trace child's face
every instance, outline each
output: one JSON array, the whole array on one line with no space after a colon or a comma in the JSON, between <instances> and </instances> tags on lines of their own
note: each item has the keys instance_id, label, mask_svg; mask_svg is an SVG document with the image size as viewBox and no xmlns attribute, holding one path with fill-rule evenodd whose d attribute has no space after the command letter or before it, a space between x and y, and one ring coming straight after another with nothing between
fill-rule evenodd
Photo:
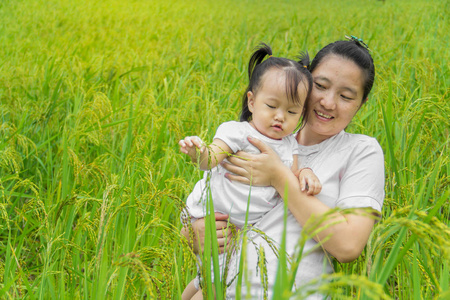
<instances>
[{"instance_id":1,"label":"child's face","mask_svg":"<svg viewBox=\"0 0 450 300\"><path fill-rule=\"evenodd\" d=\"M263 76L261 85L256 94L248 91L248 105L249 109L252 113L252 119L249 123L262 134L273 139L280 139L288 135L293 133L299 122L303 108L303 105L307 95L307 90L303 83L299 84L298 91L301 105L295 104L289 101L286 92L285 74L282 71L274 69L266 72Z\"/></svg>"}]
</instances>

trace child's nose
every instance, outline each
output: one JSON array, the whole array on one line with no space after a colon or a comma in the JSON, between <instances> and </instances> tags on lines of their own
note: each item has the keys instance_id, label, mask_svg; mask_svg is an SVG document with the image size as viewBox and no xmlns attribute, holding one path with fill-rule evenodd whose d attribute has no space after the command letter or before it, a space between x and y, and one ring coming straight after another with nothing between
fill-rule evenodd
<instances>
[{"instance_id":1,"label":"child's nose","mask_svg":"<svg viewBox=\"0 0 450 300\"><path fill-rule=\"evenodd\" d=\"M275 115L275 119L279 121L284 121L284 112L281 110L277 110Z\"/></svg>"}]
</instances>

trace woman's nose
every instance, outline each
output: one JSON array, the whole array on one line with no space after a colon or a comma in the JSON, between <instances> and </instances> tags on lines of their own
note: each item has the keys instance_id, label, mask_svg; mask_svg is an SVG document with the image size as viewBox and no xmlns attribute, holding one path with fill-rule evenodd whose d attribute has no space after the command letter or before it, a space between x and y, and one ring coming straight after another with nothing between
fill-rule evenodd
<instances>
[{"instance_id":1,"label":"woman's nose","mask_svg":"<svg viewBox=\"0 0 450 300\"><path fill-rule=\"evenodd\" d=\"M321 105L326 109L332 110L335 109L336 105L336 100L334 94L330 92L324 94L320 102Z\"/></svg>"}]
</instances>

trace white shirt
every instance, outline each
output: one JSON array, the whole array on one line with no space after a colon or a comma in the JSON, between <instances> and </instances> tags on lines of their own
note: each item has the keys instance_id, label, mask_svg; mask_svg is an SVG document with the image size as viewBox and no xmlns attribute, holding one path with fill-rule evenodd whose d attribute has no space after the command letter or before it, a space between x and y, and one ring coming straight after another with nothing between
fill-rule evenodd
<instances>
[{"instance_id":1,"label":"white shirt","mask_svg":"<svg viewBox=\"0 0 450 300\"><path fill-rule=\"evenodd\" d=\"M347 133L343 131L317 145L307 146L298 145L299 153L299 167L310 167L322 183L322 192L315 197L331 208L359 208L370 207L381 213L384 197L384 158L382 149L376 139L363 135ZM252 241L247 244L247 263L251 288L252 299L263 299L263 290L260 279L260 275L257 271L258 253L253 244L264 247L267 262L269 293L269 300L272 296L271 292L275 279L278 263L278 259L265 240L258 234L250 232L249 237ZM324 273L331 273L332 269L324 251L319 247L302 259L297 272L294 289L306 284L311 280L318 277ZM282 240L284 211L284 203L280 203L260 220L254 226L266 233L279 246ZM302 232L302 227L288 210L286 237L286 253L292 257ZM229 272L229 279L233 278L239 267L239 260L235 258ZM313 239L309 239L306 243L303 254L307 252L317 244ZM228 288L227 296L233 298L235 294L235 282ZM307 299L322 299L321 295L312 295ZM245 286L242 290L246 290Z\"/></svg>"},{"instance_id":2,"label":"white shirt","mask_svg":"<svg viewBox=\"0 0 450 300\"><path fill-rule=\"evenodd\" d=\"M247 207L247 203L250 195L250 203L248 217L248 223L252 224L256 222L266 213L273 209L281 200L276 190L272 187L254 187L236 182L232 182L223 176L227 171L219 165L211 170L204 173L204 177L196 184L192 193L188 196L186 205L188 209L189 214L193 217L192 221L205 216L206 200L210 190L213 201L215 211L230 215L230 222L240 227L244 226ZM294 136L290 135L280 140L275 140L265 136L260 133L247 122L241 122L231 121L221 124L218 128L214 139L220 139L226 143L234 153L241 150L250 153L261 153L258 149L248 142L247 137L252 136L263 141L275 151L286 166L291 167L293 163L293 155L298 153L296 140Z\"/></svg>"}]
</instances>

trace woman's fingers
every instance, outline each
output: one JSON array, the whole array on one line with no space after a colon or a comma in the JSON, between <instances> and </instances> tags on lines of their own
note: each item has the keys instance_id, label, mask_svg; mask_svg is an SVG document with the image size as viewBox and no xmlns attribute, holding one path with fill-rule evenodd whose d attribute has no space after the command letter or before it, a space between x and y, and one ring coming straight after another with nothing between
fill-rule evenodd
<instances>
[{"instance_id":1,"label":"woman's fingers","mask_svg":"<svg viewBox=\"0 0 450 300\"><path fill-rule=\"evenodd\" d=\"M218 238L217 238L219 249L219 253L224 253L227 247L229 247L231 242L232 237L232 233L231 229L227 228L227 229L223 231L219 234L219 232L217 232ZM218 236L220 235L221 237Z\"/></svg>"},{"instance_id":2,"label":"woman's fingers","mask_svg":"<svg viewBox=\"0 0 450 300\"><path fill-rule=\"evenodd\" d=\"M216 221L216 230L223 229L223 228L227 228L228 222L227 220L221 220L223 221L217 220Z\"/></svg>"},{"instance_id":3,"label":"woman's fingers","mask_svg":"<svg viewBox=\"0 0 450 300\"><path fill-rule=\"evenodd\" d=\"M270 186L273 178L275 178L272 172L268 172L268 170L272 170L279 169L280 165L284 167L279 157L271 148L256 138L248 137L249 141L263 152L259 154L254 154L238 152L234 156L227 158L230 164L222 163L222 165L225 169L234 174L226 174L226 176L229 180L247 184L252 184L256 186Z\"/></svg>"},{"instance_id":4,"label":"woman's fingers","mask_svg":"<svg viewBox=\"0 0 450 300\"><path fill-rule=\"evenodd\" d=\"M218 239L220 238L224 238L232 235L232 233L231 229L227 228L221 228L216 230L216 235Z\"/></svg>"},{"instance_id":5,"label":"woman's fingers","mask_svg":"<svg viewBox=\"0 0 450 300\"><path fill-rule=\"evenodd\" d=\"M216 221L216 232L217 240L219 248L219 253L224 253L226 249L226 247L231 244L230 243L232 236L232 231L229 227L223 226L223 221Z\"/></svg>"},{"instance_id":6,"label":"woman's fingers","mask_svg":"<svg viewBox=\"0 0 450 300\"><path fill-rule=\"evenodd\" d=\"M218 237L220 236L221 238L224 234L224 232L228 230L227 223L228 222L222 221L217 221L216 224L216 233Z\"/></svg>"},{"instance_id":7,"label":"woman's fingers","mask_svg":"<svg viewBox=\"0 0 450 300\"><path fill-rule=\"evenodd\" d=\"M247 178L239 175L236 175L228 173L224 176L229 180L235 182L244 183L242 184L250 185L251 181Z\"/></svg>"},{"instance_id":8,"label":"woman's fingers","mask_svg":"<svg viewBox=\"0 0 450 300\"><path fill-rule=\"evenodd\" d=\"M259 149L262 152L260 153L265 153L270 151L271 149L270 147L265 144L265 143L258 139L254 138L250 136L247 137L247 138L249 142Z\"/></svg>"},{"instance_id":9,"label":"woman's fingers","mask_svg":"<svg viewBox=\"0 0 450 300\"><path fill-rule=\"evenodd\" d=\"M232 230L228 226L228 221L229 215L220 213L215 213L216 223L215 221L217 240L220 248L222 248L221 253L223 253L225 245L231 241L232 235ZM195 253L200 253L204 251L204 244L206 229L205 218L201 218L192 223L192 228L194 232L194 240L192 241L192 245Z\"/></svg>"},{"instance_id":10,"label":"woman's fingers","mask_svg":"<svg viewBox=\"0 0 450 300\"><path fill-rule=\"evenodd\" d=\"M215 220L218 221L223 221L228 220L229 216L230 215L219 213L220 212L216 212L215 215ZM216 227L217 229L217 226Z\"/></svg>"},{"instance_id":11,"label":"woman's fingers","mask_svg":"<svg viewBox=\"0 0 450 300\"><path fill-rule=\"evenodd\" d=\"M248 172L244 169L236 165L235 163L240 163L242 160L238 158L232 157L228 157L230 158L227 158L230 163L224 162L221 164L226 170L235 174L235 175L242 176L246 176Z\"/></svg>"}]
</instances>

